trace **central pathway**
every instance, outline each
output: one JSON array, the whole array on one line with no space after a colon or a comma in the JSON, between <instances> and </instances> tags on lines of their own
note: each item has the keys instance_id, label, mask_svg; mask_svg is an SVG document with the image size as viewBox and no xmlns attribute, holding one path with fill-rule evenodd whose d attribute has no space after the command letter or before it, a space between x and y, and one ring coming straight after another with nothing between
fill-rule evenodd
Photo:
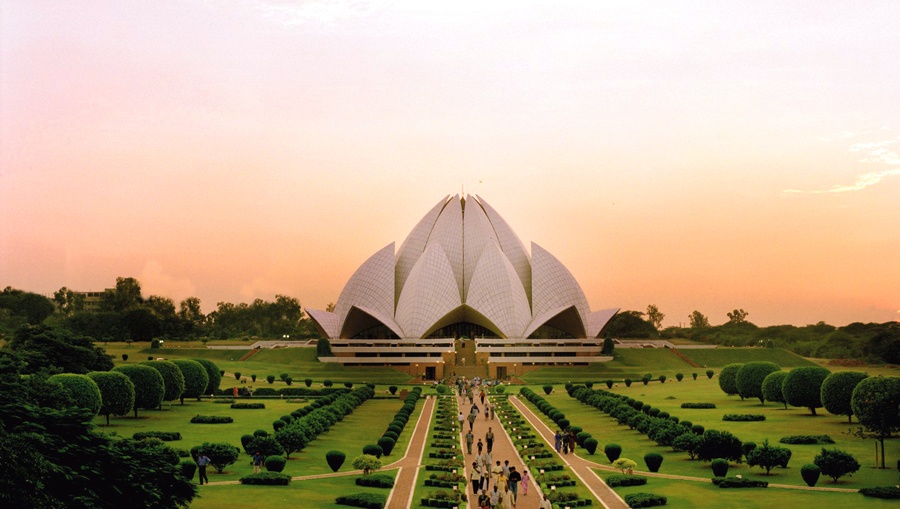
<instances>
[{"instance_id":1,"label":"central pathway","mask_svg":"<svg viewBox=\"0 0 900 509\"><path fill-rule=\"evenodd\" d=\"M412 495L414 491L425 446L436 400L432 397L427 397L425 401L405 455L398 461L382 467L384 469L399 468L394 487L386 504L386 509L406 509L410 507Z\"/></svg>"}]
</instances>

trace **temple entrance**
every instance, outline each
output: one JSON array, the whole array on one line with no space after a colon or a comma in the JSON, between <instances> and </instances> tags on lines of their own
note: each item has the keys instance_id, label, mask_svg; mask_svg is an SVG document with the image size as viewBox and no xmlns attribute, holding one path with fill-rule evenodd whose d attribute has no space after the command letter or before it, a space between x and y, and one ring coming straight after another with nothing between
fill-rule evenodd
<instances>
[{"instance_id":1,"label":"temple entrance","mask_svg":"<svg viewBox=\"0 0 900 509\"><path fill-rule=\"evenodd\" d=\"M497 369L497 374L496 378L499 380L506 380L507 378L507 367L505 366L498 366Z\"/></svg>"},{"instance_id":2,"label":"temple entrance","mask_svg":"<svg viewBox=\"0 0 900 509\"><path fill-rule=\"evenodd\" d=\"M436 378L436 367L432 366L426 366L425 369L425 380L435 380Z\"/></svg>"}]
</instances>

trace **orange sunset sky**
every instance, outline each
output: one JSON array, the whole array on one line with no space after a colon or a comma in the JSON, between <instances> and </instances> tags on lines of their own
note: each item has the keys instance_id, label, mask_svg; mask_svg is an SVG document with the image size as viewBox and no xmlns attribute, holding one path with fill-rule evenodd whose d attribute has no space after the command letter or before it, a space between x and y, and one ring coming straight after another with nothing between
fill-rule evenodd
<instances>
[{"instance_id":1,"label":"orange sunset sky","mask_svg":"<svg viewBox=\"0 0 900 509\"><path fill-rule=\"evenodd\" d=\"M200 298L207 313L220 301L240 302L286 294L315 309L336 300L346 280L365 259L393 240L398 246L420 218L443 196L462 192L482 195L528 244L535 241L559 258L581 283L592 308L640 309L653 302L666 314L664 326L683 324L695 308L719 325L731 309L744 308L756 325L887 321L900 319L900 3L895 2L667 2L183 1L161 2L0 0L0 285L49 294L63 286L83 291L110 288L118 275L138 278L146 294Z\"/></svg>"}]
</instances>

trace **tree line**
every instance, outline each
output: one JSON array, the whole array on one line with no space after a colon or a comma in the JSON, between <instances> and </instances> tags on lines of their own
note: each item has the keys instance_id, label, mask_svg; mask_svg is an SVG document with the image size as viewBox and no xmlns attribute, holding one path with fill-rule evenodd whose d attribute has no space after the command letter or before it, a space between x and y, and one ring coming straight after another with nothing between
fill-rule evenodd
<instances>
[{"instance_id":1,"label":"tree line","mask_svg":"<svg viewBox=\"0 0 900 509\"><path fill-rule=\"evenodd\" d=\"M803 326L783 325L759 327L748 320L749 313L741 308L727 313L728 321L720 325L711 325L708 317L696 309L688 317L688 326L661 327L665 315L652 303L643 311L626 310L618 313L610 322L604 332L609 337L644 339L650 338L669 339L690 339L704 343L738 347L757 346L784 348L805 357L847 359L878 363L900 364L900 322L874 323L855 322L845 326L833 326L821 321L817 323Z\"/></svg>"},{"instance_id":2,"label":"tree line","mask_svg":"<svg viewBox=\"0 0 900 509\"><path fill-rule=\"evenodd\" d=\"M65 329L77 335L87 336L97 341L149 341L153 339L193 340L236 338L307 338L316 336L315 328L303 311L297 298L276 294L274 301L257 299L250 303L219 302L216 309L207 315L202 312L200 299L196 297L185 298L177 306L171 298L154 295L144 296L139 281L130 277L118 277L114 287L101 292L99 302L89 304L84 294L62 287L49 298L39 294L9 287L0 292L0 337L11 337L16 330L25 325L45 325Z\"/></svg>"}]
</instances>

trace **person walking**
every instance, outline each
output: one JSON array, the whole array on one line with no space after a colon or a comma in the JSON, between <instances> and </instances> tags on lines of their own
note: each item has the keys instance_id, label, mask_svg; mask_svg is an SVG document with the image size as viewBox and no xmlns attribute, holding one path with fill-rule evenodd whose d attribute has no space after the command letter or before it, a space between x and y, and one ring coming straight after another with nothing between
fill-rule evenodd
<instances>
[{"instance_id":1,"label":"person walking","mask_svg":"<svg viewBox=\"0 0 900 509\"><path fill-rule=\"evenodd\" d=\"M204 482L208 484L209 480L207 476L207 466L211 460L202 452L198 455L197 462L199 473L199 481L202 486Z\"/></svg>"},{"instance_id":2,"label":"person walking","mask_svg":"<svg viewBox=\"0 0 900 509\"><path fill-rule=\"evenodd\" d=\"M499 460L497 460L495 465L491 469L491 481L495 488L497 487L497 483L499 482L499 478L502 474L502 468Z\"/></svg>"},{"instance_id":3,"label":"person walking","mask_svg":"<svg viewBox=\"0 0 900 509\"><path fill-rule=\"evenodd\" d=\"M479 438L476 445L477 449L477 454L480 455L483 453L483 449L484 445L481 438Z\"/></svg>"},{"instance_id":4,"label":"person walking","mask_svg":"<svg viewBox=\"0 0 900 509\"><path fill-rule=\"evenodd\" d=\"M562 442L562 438L561 431L557 430L556 434L554 436L554 446L557 453L559 453L561 449Z\"/></svg>"},{"instance_id":5,"label":"person walking","mask_svg":"<svg viewBox=\"0 0 900 509\"><path fill-rule=\"evenodd\" d=\"M472 462L472 470L470 475L470 479L472 487L474 493L479 493L481 486L481 470L478 466L476 462Z\"/></svg>"},{"instance_id":6,"label":"person walking","mask_svg":"<svg viewBox=\"0 0 900 509\"><path fill-rule=\"evenodd\" d=\"M257 451L252 458L252 463L254 471L257 474L261 472L262 464L263 466L264 459L263 455L258 451Z\"/></svg>"},{"instance_id":7,"label":"person walking","mask_svg":"<svg viewBox=\"0 0 900 509\"><path fill-rule=\"evenodd\" d=\"M510 467L510 472L508 476L508 480L509 488L512 494L512 505L514 508L517 502L518 494L518 487L521 480L522 482L522 475L517 471L515 466Z\"/></svg>"},{"instance_id":8,"label":"person walking","mask_svg":"<svg viewBox=\"0 0 900 509\"><path fill-rule=\"evenodd\" d=\"M490 426L485 436L485 439L488 453L492 452L492 450L494 439L494 434L491 427Z\"/></svg>"},{"instance_id":9,"label":"person walking","mask_svg":"<svg viewBox=\"0 0 900 509\"><path fill-rule=\"evenodd\" d=\"M548 495L544 494L539 506L539 509L553 509L551 501L548 499Z\"/></svg>"},{"instance_id":10,"label":"person walking","mask_svg":"<svg viewBox=\"0 0 900 509\"><path fill-rule=\"evenodd\" d=\"M502 465L503 471L503 475L508 478L510 473L510 469L509 462L508 460L505 460L503 466Z\"/></svg>"},{"instance_id":11,"label":"person walking","mask_svg":"<svg viewBox=\"0 0 900 509\"><path fill-rule=\"evenodd\" d=\"M495 405L491 405L490 412L490 419L493 420L494 420L495 416Z\"/></svg>"},{"instance_id":12,"label":"person walking","mask_svg":"<svg viewBox=\"0 0 900 509\"><path fill-rule=\"evenodd\" d=\"M507 485L502 493L503 505L503 509L513 509L515 506L514 497L513 493Z\"/></svg>"},{"instance_id":13,"label":"person walking","mask_svg":"<svg viewBox=\"0 0 900 509\"><path fill-rule=\"evenodd\" d=\"M472 454L472 448L474 440L474 436L471 430L471 429L466 433L465 438L465 439L467 450L467 454Z\"/></svg>"},{"instance_id":14,"label":"person walking","mask_svg":"<svg viewBox=\"0 0 900 509\"><path fill-rule=\"evenodd\" d=\"M469 429L470 433L473 429L474 424L476 417L476 413L471 411L468 417Z\"/></svg>"},{"instance_id":15,"label":"person walking","mask_svg":"<svg viewBox=\"0 0 900 509\"><path fill-rule=\"evenodd\" d=\"M574 455L576 444L576 435L575 433L570 431L568 434L569 449Z\"/></svg>"},{"instance_id":16,"label":"person walking","mask_svg":"<svg viewBox=\"0 0 900 509\"><path fill-rule=\"evenodd\" d=\"M483 407L485 403L485 392L483 388L480 392L480 400Z\"/></svg>"},{"instance_id":17,"label":"person walking","mask_svg":"<svg viewBox=\"0 0 900 509\"><path fill-rule=\"evenodd\" d=\"M490 499L492 509L500 509L501 494L496 485L496 483L490 493Z\"/></svg>"},{"instance_id":18,"label":"person walking","mask_svg":"<svg viewBox=\"0 0 900 509\"><path fill-rule=\"evenodd\" d=\"M521 491L523 496L527 496L529 483L530 483L530 476L527 470L524 470L522 474L521 485Z\"/></svg>"},{"instance_id":19,"label":"person walking","mask_svg":"<svg viewBox=\"0 0 900 509\"><path fill-rule=\"evenodd\" d=\"M462 411L460 411L457 418L460 429L461 431L463 428L463 424L465 420L465 417Z\"/></svg>"},{"instance_id":20,"label":"person walking","mask_svg":"<svg viewBox=\"0 0 900 509\"><path fill-rule=\"evenodd\" d=\"M486 422L489 418L489 415L492 411L492 406L490 403L484 404L483 402L484 410L484 419Z\"/></svg>"}]
</instances>

